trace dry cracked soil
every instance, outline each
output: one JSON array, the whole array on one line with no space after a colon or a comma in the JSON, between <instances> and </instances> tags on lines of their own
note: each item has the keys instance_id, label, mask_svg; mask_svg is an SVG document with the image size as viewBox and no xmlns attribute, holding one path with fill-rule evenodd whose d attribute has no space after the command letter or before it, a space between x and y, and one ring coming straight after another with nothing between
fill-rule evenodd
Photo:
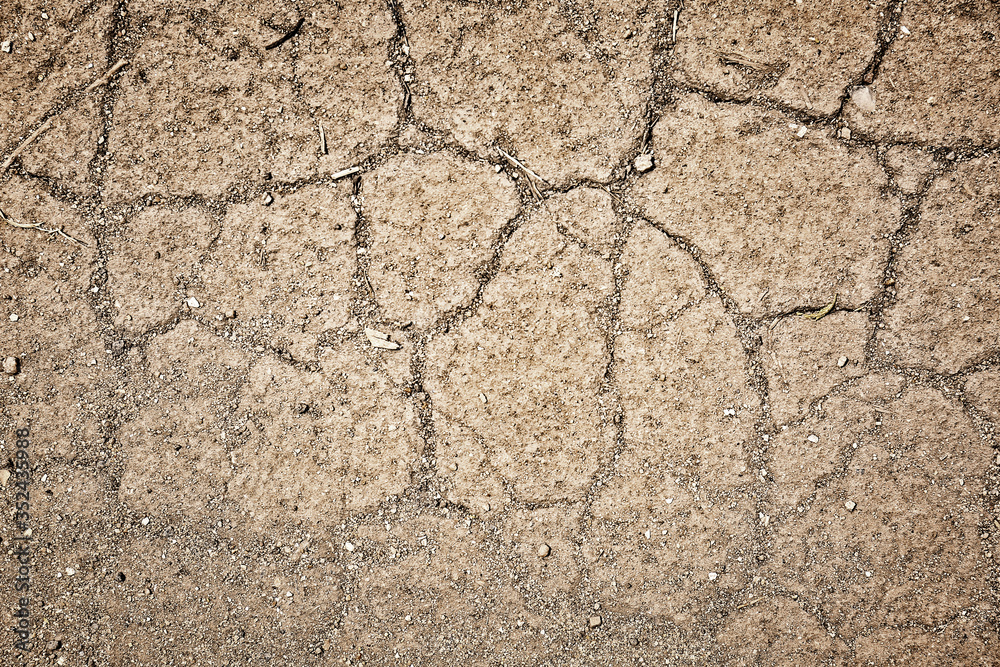
<instances>
[{"instance_id":1,"label":"dry cracked soil","mask_svg":"<svg viewBox=\"0 0 1000 667\"><path fill-rule=\"evenodd\" d=\"M616 4L582 0L177 0L0 0L0 555L3 665L129 666L134 665L1000 665L1000 577L1000 6L994 0L625 0Z\"/></svg>"}]
</instances>

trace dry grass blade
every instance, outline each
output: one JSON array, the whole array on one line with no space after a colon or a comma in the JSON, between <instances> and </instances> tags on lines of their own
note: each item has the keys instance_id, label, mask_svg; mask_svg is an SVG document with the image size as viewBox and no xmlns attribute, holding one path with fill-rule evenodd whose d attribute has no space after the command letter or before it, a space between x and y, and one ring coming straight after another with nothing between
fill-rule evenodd
<instances>
[{"instance_id":1,"label":"dry grass blade","mask_svg":"<svg viewBox=\"0 0 1000 667\"><path fill-rule=\"evenodd\" d=\"M514 166L519 169L525 174L527 183L534 196L538 201L542 201L543 199L533 180L536 180L545 185L549 184L539 176L511 155L497 147L498 153Z\"/></svg>"},{"instance_id":2,"label":"dry grass blade","mask_svg":"<svg viewBox=\"0 0 1000 667\"><path fill-rule=\"evenodd\" d=\"M838 295L835 295L833 300L828 304L819 310L812 312L800 313L800 316L806 319L810 319L816 321L821 319L830 313L836 305L837 301Z\"/></svg>"},{"instance_id":3,"label":"dry grass blade","mask_svg":"<svg viewBox=\"0 0 1000 667\"><path fill-rule=\"evenodd\" d=\"M11 226L22 229L33 229L48 234L56 234L66 239L87 247L87 244L66 233L62 228L48 228L43 226L43 223L20 223L10 218L0 208L0 220L2 220Z\"/></svg>"}]
</instances>

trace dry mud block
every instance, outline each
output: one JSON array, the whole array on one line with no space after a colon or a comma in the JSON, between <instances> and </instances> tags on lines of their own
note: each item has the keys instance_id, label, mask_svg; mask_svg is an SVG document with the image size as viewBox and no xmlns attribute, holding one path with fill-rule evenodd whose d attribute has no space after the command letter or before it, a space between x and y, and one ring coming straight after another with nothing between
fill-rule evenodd
<instances>
[{"instance_id":1,"label":"dry mud block","mask_svg":"<svg viewBox=\"0 0 1000 667\"><path fill-rule=\"evenodd\" d=\"M996 425L1000 426L1000 370L993 369L976 373L970 376L965 386L966 396L970 403L977 408Z\"/></svg>"},{"instance_id":2,"label":"dry mud block","mask_svg":"<svg viewBox=\"0 0 1000 667\"><path fill-rule=\"evenodd\" d=\"M752 435L755 421L759 416L760 399L747 383L746 358L737 330L717 297L707 297L697 282L700 273L696 264L667 237L644 223L636 227L622 257L627 276L622 295L622 313L645 312L646 318L636 320L633 329L627 317L622 321L624 331L617 337L615 373L624 411L626 441L633 456L711 489L729 489L742 484L746 466L742 443Z\"/></svg>"},{"instance_id":3,"label":"dry mud block","mask_svg":"<svg viewBox=\"0 0 1000 667\"><path fill-rule=\"evenodd\" d=\"M810 667L833 664L840 665L847 664L848 650L842 639L831 637L818 619L805 611L794 601L783 598L775 598L736 612L727 621L717 636L717 640L731 661L725 664L738 665L781 665L792 664Z\"/></svg>"},{"instance_id":4,"label":"dry mud block","mask_svg":"<svg viewBox=\"0 0 1000 667\"><path fill-rule=\"evenodd\" d=\"M333 173L375 152L394 129L401 101L399 85L385 57L395 29L388 9L363 2L334 3L301 15L290 2L260 2L196 7L142 3L130 7L136 23L143 26L145 37L123 75L114 108L115 130L110 133L108 148L110 161L105 193L116 199L129 199L147 194L221 196L239 181L262 183L272 177L280 181ZM266 51L265 46L294 28L299 18L305 19L298 35L279 47ZM323 155L320 138L320 123L325 131L327 153Z\"/></svg>"},{"instance_id":5,"label":"dry mud block","mask_svg":"<svg viewBox=\"0 0 1000 667\"><path fill-rule=\"evenodd\" d=\"M710 601L736 592L748 583L747 569L753 557L750 541L753 531L753 505L740 490L716 492L676 478L665 466L648 465L634 454L625 454L616 464L616 477L602 488L593 505L593 524L589 527L581 550L587 573L587 587L610 609L619 613L658 616L687 628L697 624Z\"/></svg>"},{"instance_id":6,"label":"dry mud block","mask_svg":"<svg viewBox=\"0 0 1000 667\"><path fill-rule=\"evenodd\" d=\"M983 1L961 2L954 0L909 0L904 4L899 33L883 57L875 83L866 89L853 92L844 110L852 128L878 141L915 142L932 144L996 146L1000 141L1000 76L996 55L997 41L1000 36L1000 9L993 3Z\"/></svg>"},{"instance_id":7,"label":"dry mud block","mask_svg":"<svg viewBox=\"0 0 1000 667\"><path fill-rule=\"evenodd\" d=\"M196 283L203 254L218 233L218 228L210 215L199 208L150 207L140 211L122 227L116 229L108 240L109 256L107 263L108 289L113 300L113 315L115 324L132 333L139 333L153 327L161 327L177 318L182 309L188 307L188 285Z\"/></svg>"},{"instance_id":8,"label":"dry mud block","mask_svg":"<svg viewBox=\"0 0 1000 667\"><path fill-rule=\"evenodd\" d=\"M518 208L517 192L510 180L487 163L469 161L441 153L423 157L407 154L394 157L364 179L364 206L371 236L369 278L377 298L388 318L425 327L451 308L471 302L479 287L478 273L495 252L501 227L517 214Z\"/></svg>"},{"instance_id":9,"label":"dry mud block","mask_svg":"<svg viewBox=\"0 0 1000 667\"><path fill-rule=\"evenodd\" d=\"M301 371L270 355L255 362L241 397L240 410L248 415L249 438L240 447L232 449L237 469L228 491L256 526L285 521L289 516L317 522L333 521L347 513L374 506L389 495L401 493L409 482L411 468L419 450L416 413L411 401L381 373L374 369L372 360L364 355L367 342L346 341L322 352L319 372Z\"/></svg>"},{"instance_id":10,"label":"dry mud block","mask_svg":"<svg viewBox=\"0 0 1000 667\"><path fill-rule=\"evenodd\" d=\"M48 229L64 228L65 233L87 245L33 229L18 229L1 222L3 232L0 249L0 360L15 359L14 374L0 373L0 423L10 435L15 428L31 427L33 439L53 449L45 455L72 459L82 452L94 449L101 443L99 413L110 368L89 291L95 266L96 243L85 222L73 207L52 198L35 183L12 178L5 184L3 209L7 216L19 224L39 224ZM96 299L99 309L108 305L99 290Z\"/></svg>"},{"instance_id":11,"label":"dry mud block","mask_svg":"<svg viewBox=\"0 0 1000 667\"><path fill-rule=\"evenodd\" d=\"M876 295L889 248L884 235L898 228L899 203L885 193L886 178L871 149L847 147L830 137L825 128L807 128L806 134L791 118L758 107L711 103L699 96L688 94L661 117L652 136L659 166L637 180L633 191L649 216L663 229L694 244L723 289L735 300L741 312L756 316L784 313L800 307L821 308L837 295L839 306L856 307Z\"/></svg>"},{"instance_id":12,"label":"dry mud block","mask_svg":"<svg viewBox=\"0 0 1000 667\"><path fill-rule=\"evenodd\" d=\"M316 614L316 609L341 612L343 597L343 568L311 553L300 561L295 555L308 541L286 545L270 541L254 550L243 548L241 525L215 521L199 533L187 532L183 541L155 521L115 535L111 555L106 553L62 585L77 585L82 578L92 582L93 597L103 610L94 616L97 635L92 655L108 664L205 664L246 661L249 653L279 662L308 664L325 640L330 625L327 614ZM64 652L86 641L85 630L65 633ZM145 618L171 618L171 642L163 641L161 625L145 622ZM88 588L74 586L78 595Z\"/></svg>"},{"instance_id":13,"label":"dry mud block","mask_svg":"<svg viewBox=\"0 0 1000 667\"><path fill-rule=\"evenodd\" d=\"M348 321L353 290L351 279L357 263L354 236L357 215L350 204L351 184L312 185L288 194L275 194L273 203L266 205L261 201L231 206L222 222L221 231L201 264L201 282L188 290L200 306L190 310L197 316L221 331L287 351L296 359L316 359L317 343L324 332L342 329Z\"/></svg>"},{"instance_id":14,"label":"dry mud block","mask_svg":"<svg viewBox=\"0 0 1000 667\"><path fill-rule=\"evenodd\" d=\"M994 623L961 615L946 625L929 629L916 627L903 629L887 628L877 630L855 641L854 664L877 665L911 665L921 667L933 667L939 665L972 665L984 667L996 664L1000 653L997 647L999 639Z\"/></svg>"},{"instance_id":15,"label":"dry mud block","mask_svg":"<svg viewBox=\"0 0 1000 667\"><path fill-rule=\"evenodd\" d=\"M151 383L166 399L147 405L122 430L121 439L126 449L126 470L120 490L121 500L134 509L170 519L175 515L188 520L215 513L259 530L299 519L319 524L374 504L405 487L416 450L416 421L411 404L371 367L361 347L349 342L324 352L320 371L301 371L271 354L255 361L190 320L156 339L148 352Z\"/></svg>"},{"instance_id":16,"label":"dry mud block","mask_svg":"<svg viewBox=\"0 0 1000 667\"><path fill-rule=\"evenodd\" d=\"M485 157L498 157L494 145L510 150L542 177L560 185L578 179L609 180L613 170L641 138L652 74L650 60L663 26L656 23L666 15L665 4L624 2L600 10L549 0L497 11L483 3L462 3L445 0L405 0L402 9L415 70L413 112L423 121L450 132L461 145Z\"/></svg>"},{"instance_id":17,"label":"dry mud block","mask_svg":"<svg viewBox=\"0 0 1000 667\"><path fill-rule=\"evenodd\" d=\"M392 522L388 531L384 524L362 525L347 540L351 547L346 564L354 582L351 607L340 631L342 649L353 645L375 655L399 655L423 665L464 660L465 664L478 664L499 660L502 664L519 663L521 649L539 649L531 635L539 636L536 629L522 625L525 618L523 598L513 586L508 568L498 556L497 545L486 525L438 513L422 512ZM441 643L441 632L450 638Z\"/></svg>"},{"instance_id":18,"label":"dry mud block","mask_svg":"<svg viewBox=\"0 0 1000 667\"><path fill-rule=\"evenodd\" d=\"M52 118L50 128L37 140L24 149L21 155L21 162L27 172L53 181L59 185L82 194L93 194L96 188L88 169L96 153L103 125L100 109L101 99L96 94L83 98L69 108Z\"/></svg>"},{"instance_id":19,"label":"dry mud block","mask_svg":"<svg viewBox=\"0 0 1000 667\"><path fill-rule=\"evenodd\" d=\"M685 2L680 16L672 75L682 84L710 90L723 97L742 100L761 98L811 113L827 115L837 112L846 87L859 79L875 55L878 26L889 3L883 1L863 4L840 1L806 4L772 0L752 4L736 0Z\"/></svg>"},{"instance_id":20,"label":"dry mud block","mask_svg":"<svg viewBox=\"0 0 1000 667\"><path fill-rule=\"evenodd\" d=\"M864 348L872 329L866 312L836 312L817 320L791 316L775 321L763 331L762 359L767 376L769 388L768 396L773 420L777 424L782 424L804 415L812 402L820 398L840 383L864 373Z\"/></svg>"},{"instance_id":21,"label":"dry mud block","mask_svg":"<svg viewBox=\"0 0 1000 667\"><path fill-rule=\"evenodd\" d=\"M717 297L707 297L699 281L700 269L674 242L645 223L638 224L622 255L626 278L622 294L623 331L616 339L614 374L623 409L625 449L614 464L615 477L598 491L593 507L594 520L582 551L590 573L590 584L610 608L663 616L683 625L694 621L707 601L744 584L743 563L749 560L752 506L741 486L750 480L743 443L753 435L753 425L759 414L759 398L746 383L745 356L736 329Z\"/></svg>"},{"instance_id":22,"label":"dry mud block","mask_svg":"<svg viewBox=\"0 0 1000 667\"><path fill-rule=\"evenodd\" d=\"M59 106L63 97L100 78L108 68L107 44L110 40L111 20L115 3L106 1L86 4L64 2L55 7L50 3L15 0L5 4L0 19L0 40L5 46L0 52L0 100L0 153L4 158L26 138L49 112ZM99 126L103 121L95 117L86 122L79 118L67 121L74 130L81 131L85 127ZM98 90L92 97L100 97ZM96 138L91 150L96 148Z\"/></svg>"},{"instance_id":23,"label":"dry mud block","mask_svg":"<svg viewBox=\"0 0 1000 667\"><path fill-rule=\"evenodd\" d=\"M601 393L609 356L605 325L614 285L610 263L558 232L552 216L542 209L513 234L505 248L498 275L486 286L476 313L430 341L427 348L427 371L424 381L441 424L466 428L469 435L480 438L492 471L511 484L520 500L537 502L580 498L589 484L600 454L614 442ZM475 488L457 491L475 493Z\"/></svg>"},{"instance_id":24,"label":"dry mud block","mask_svg":"<svg viewBox=\"0 0 1000 667\"><path fill-rule=\"evenodd\" d=\"M239 387L247 380L249 356L188 319L168 333L154 338L147 350L148 371L133 373L133 387L150 389L158 398L139 408L132 419L126 422L119 431L118 438L124 451L125 468L119 489L120 500L131 509L164 520L209 518L220 512L233 467L228 451L235 443L243 426L236 413Z\"/></svg>"},{"instance_id":25,"label":"dry mud block","mask_svg":"<svg viewBox=\"0 0 1000 667\"><path fill-rule=\"evenodd\" d=\"M898 364L929 369L944 373L954 373L995 353L1000 349L1000 208L997 203L1000 192L1000 157L984 157L960 165L952 172L938 178L931 186L922 204L919 224L912 237L900 251L896 263L896 301L885 313L886 330L879 332L879 343Z\"/></svg>"},{"instance_id":26,"label":"dry mud block","mask_svg":"<svg viewBox=\"0 0 1000 667\"><path fill-rule=\"evenodd\" d=\"M934 626L948 622L961 612L990 609L994 604L989 583L990 569L978 526L987 519L981 495L993 455L989 444L981 439L959 403L934 389L905 387L899 378L872 376L853 387L842 402L828 401L827 412L808 436L803 428L775 444L772 453L778 500L803 503L794 508L777 507L778 517L772 521L773 550L768 565L783 586L818 607L833 632L851 639L881 627ZM817 483L815 479L824 469L832 474ZM816 483L813 496L807 486Z\"/></svg>"}]
</instances>

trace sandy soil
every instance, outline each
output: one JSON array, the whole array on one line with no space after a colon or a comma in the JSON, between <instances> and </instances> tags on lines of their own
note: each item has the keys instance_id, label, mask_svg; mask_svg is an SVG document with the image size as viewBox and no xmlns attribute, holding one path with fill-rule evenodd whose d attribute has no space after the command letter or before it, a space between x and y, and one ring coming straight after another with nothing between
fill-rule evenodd
<instances>
[{"instance_id":1,"label":"sandy soil","mask_svg":"<svg viewBox=\"0 0 1000 667\"><path fill-rule=\"evenodd\" d=\"M1000 527L1000 9L993 1L633 0L291 2L4 0L0 15L0 562L4 665L999 665Z\"/></svg>"}]
</instances>

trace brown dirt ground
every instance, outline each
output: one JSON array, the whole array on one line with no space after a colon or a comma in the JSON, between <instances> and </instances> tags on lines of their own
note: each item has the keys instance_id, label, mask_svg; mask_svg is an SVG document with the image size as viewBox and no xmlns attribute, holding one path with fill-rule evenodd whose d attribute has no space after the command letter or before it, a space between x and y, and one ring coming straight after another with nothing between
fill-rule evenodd
<instances>
[{"instance_id":1,"label":"brown dirt ground","mask_svg":"<svg viewBox=\"0 0 1000 667\"><path fill-rule=\"evenodd\" d=\"M0 249L0 561L3 665L1000 665L1000 441L1000 7L989 0L759 0L322 1L4 0L0 23ZM31 651L15 649L17 505L16 429L30 427Z\"/></svg>"}]
</instances>

